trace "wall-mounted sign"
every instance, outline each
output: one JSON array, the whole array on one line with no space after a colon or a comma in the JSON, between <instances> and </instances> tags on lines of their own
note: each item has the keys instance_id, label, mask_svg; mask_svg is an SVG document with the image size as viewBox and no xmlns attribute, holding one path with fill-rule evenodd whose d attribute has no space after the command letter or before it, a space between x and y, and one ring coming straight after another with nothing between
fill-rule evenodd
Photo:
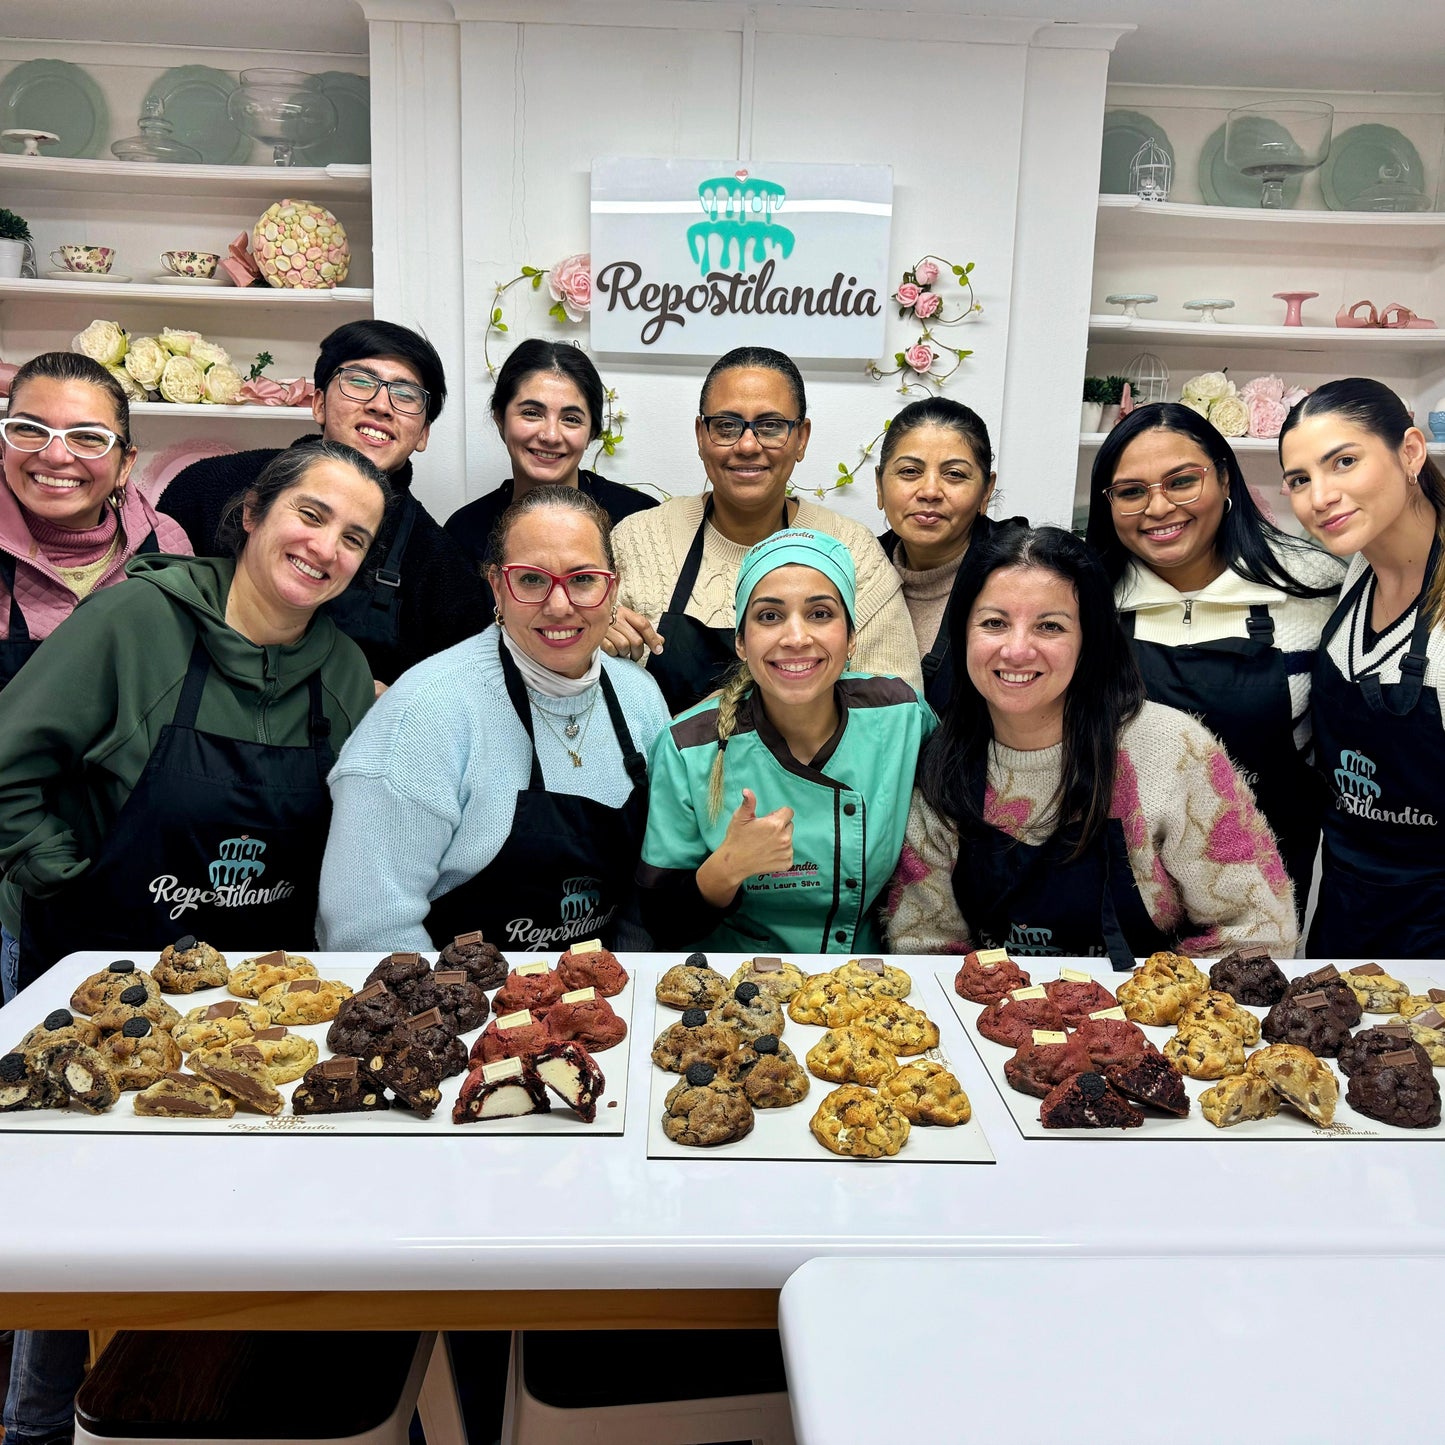
<instances>
[{"instance_id":1,"label":"wall-mounted sign","mask_svg":"<svg viewBox=\"0 0 1445 1445\"><path fill-rule=\"evenodd\" d=\"M598 351L716 356L738 345L767 345L798 357L871 359L883 349L886 300L890 292L888 256L892 206L892 168L879 166L603 158L592 165L591 250L594 293L590 315L591 347Z\"/></svg>"}]
</instances>

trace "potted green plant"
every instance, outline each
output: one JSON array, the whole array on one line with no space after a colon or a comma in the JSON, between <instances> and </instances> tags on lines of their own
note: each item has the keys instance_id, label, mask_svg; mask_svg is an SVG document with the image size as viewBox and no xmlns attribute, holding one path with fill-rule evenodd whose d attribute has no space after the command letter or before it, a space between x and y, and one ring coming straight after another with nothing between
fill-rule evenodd
<instances>
[{"instance_id":1,"label":"potted green plant","mask_svg":"<svg viewBox=\"0 0 1445 1445\"><path fill-rule=\"evenodd\" d=\"M1100 429L1101 414L1103 405L1107 399L1108 383L1106 378L1094 376L1085 376L1083 383L1083 398L1081 408L1081 433L1097 433Z\"/></svg>"},{"instance_id":2,"label":"potted green plant","mask_svg":"<svg viewBox=\"0 0 1445 1445\"><path fill-rule=\"evenodd\" d=\"M31 233L25 220L11 211L0 208L0 278L18 278L21 274L27 247L31 241Z\"/></svg>"},{"instance_id":3,"label":"potted green plant","mask_svg":"<svg viewBox=\"0 0 1445 1445\"><path fill-rule=\"evenodd\" d=\"M1104 389L1103 406L1099 430L1107 432L1117 423L1119 416L1119 408L1127 380L1124 376L1111 375L1101 379Z\"/></svg>"}]
</instances>

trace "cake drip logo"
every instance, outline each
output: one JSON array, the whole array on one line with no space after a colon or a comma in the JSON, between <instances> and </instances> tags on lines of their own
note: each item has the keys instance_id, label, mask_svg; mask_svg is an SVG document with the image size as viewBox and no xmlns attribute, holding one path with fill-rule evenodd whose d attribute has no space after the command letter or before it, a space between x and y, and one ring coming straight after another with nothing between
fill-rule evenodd
<instances>
[{"instance_id":1,"label":"cake drip logo","mask_svg":"<svg viewBox=\"0 0 1445 1445\"><path fill-rule=\"evenodd\" d=\"M581 938L589 938L601 932L612 920L616 912L616 905L603 909L602 881L594 877L583 875L563 880L558 912L561 922L556 926L549 927L537 924L531 917L513 919L505 925L508 940L511 944L544 949Z\"/></svg>"},{"instance_id":2,"label":"cake drip logo","mask_svg":"<svg viewBox=\"0 0 1445 1445\"><path fill-rule=\"evenodd\" d=\"M162 875L151 880L148 888L155 902L171 905L168 916L173 920L202 905L223 908L237 908L269 904L287 899L294 893L295 885L288 881L274 881L265 889L256 885L267 870L262 857L267 847L266 842L246 835L222 841L217 848L217 857L208 864L209 887L183 885L176 875Z\"/></svg>"},{"instance_id":3,"label":"cake drip logo","mask_svg":"<svg viewBox=\"0 0 1445 1445\"><path fill-rule=\"evenodd\" d=\"M1053 933L1051 929L1014 923L1006 940L1000 945L1012 953L1030 956L1063 956L1065 950L1052 945Z\"/></svg>"},{"instance_id":4,"label":"cake drip logo","mask_svg":"<svg viewBox=\"0 0 1445 1445\"><path fill-rule=\"evenodd\" d=\"M647 317L639 336L645 346L659 341L668 325L685 326L688 315L878 316L882 308L875 289L858 286L858 278L837 270L829 280L812 285L774 285L776 264L791 257L797 241L793 232L773 218L785 203L785 187L739 170L731 177L710 177L698 186L699 201L706 219L689 226L685 240L702 279L690 287L670 282L645 281L641 265L625 259L604 265L595 276L596 292L607 299L607 311L643 312Z\"/></svg>"},{"instance_id":5,"label":"cake drip logo","mask_svg":"<svg viewBox=\"0 0 1445 1445\"><path fill-rule=\"evenodd\" d=\"M1340 766L1332 771L1336 789L1336 807L1353 815L1375 822L1424 827L1437 827L1437 820L1433 814L1408 806L1396 809L1383 808L1379 804L1382 794L1381 786L1374 780L1377 769L1375 762L1361 752L1345 748L1340 754Z\"/></svg>"}]
</instances>

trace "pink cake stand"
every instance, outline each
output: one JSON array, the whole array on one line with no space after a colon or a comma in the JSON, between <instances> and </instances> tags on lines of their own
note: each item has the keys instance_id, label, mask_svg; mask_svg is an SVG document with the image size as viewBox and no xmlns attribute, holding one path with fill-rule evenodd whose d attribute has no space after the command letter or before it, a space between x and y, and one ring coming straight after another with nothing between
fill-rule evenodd
<instances>
[{"instance_id":1,"label":"pink cake stand","mask_svg":"<svg viewBox=\"0 0 1445 1445\"><path fill-rule=\"evenodd\" d=\"M1287 302L1287 311L1283 325L1296 327L1303 326L1301 312L1303 301L1316 298L1320 293L1310 292L1282 292L1273 293L1274 297Z\"/></svg>"}]
</instances>

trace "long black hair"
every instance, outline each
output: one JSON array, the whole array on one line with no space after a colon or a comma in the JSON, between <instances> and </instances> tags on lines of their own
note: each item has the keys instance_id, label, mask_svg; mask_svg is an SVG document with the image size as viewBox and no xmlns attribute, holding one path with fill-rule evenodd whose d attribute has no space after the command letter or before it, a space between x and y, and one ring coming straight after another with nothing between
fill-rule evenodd
<instances>
[{"instance_id":1,"label":"long black hair","mask_svg":"<svg viewBox=\"0 0 1445 1445\"><path fill-rule=\"evenodd\" d=\"M1102 559L1111 583L1116 586L1135 556L1120 542L1108 497L1103 493L1113 483L1123 452L1134 439L1150 431L1175 433L1195 443L1211 461L1221 482L1228 484L1229 506L1225 509L1213 545L1227 569L1247 580L1303 599L1330 596L1339 585L1314 586L1294 576L1283 559L1315 550L1312 545L1289 535L1265 518L1250 493L1237 458L1227 439L1205 418L1183 404L1166 402L1140 406L1112 428L1098 452L1092 469L1086 539Z\"/></svg>"},{"instance_id":2,"label":"long black hair","mask_svg":"<svg viewBox=\"0 0 1445 1445\"><path fill-rule=\"evenodd\" d=\"M1375 379L1352 377L1327 382L1294 406L1283 424L1279 439L1281 462L1284 437L1303 419L1318 415L1336 414L1398 451L1414 421L1404 403L1392 389ZM1434 460L1427 455L1415 480L1422 498L1433 509L1436 539L1445 551L1445 477ZM1427 579L1428 592L1421 606L1432 628L1445 623L1445 565L1439 565L1433 579Z\"/></svg>"},{"instance_id":3,"label":"long black hair","mask_svg":"<svg viewBox=\"0 0 1445 1445\"><path fill-rule=\"evenodd\" d=\"M1073 586L1080 619L1080 654L1065 697L1062 772L1058 791L1048 805L1053 827L1077 829L1076 858L1104 830L1110 816L1120 730L1139 712L1145 692L1130 646L1118 623L1112 586L1098 557L1080 540L1061 528L1002 525L977 544L978 554L956 584L946 619L950 635L966 654L969 617L991 574L1003 568L1037 568L1057 574ZM919 781L926 801L965 834L984 830L983 797L970 781L985 773L994 730L986 703L960 665L951 698L923 757Z\"/></svg>"}]
</instances>

